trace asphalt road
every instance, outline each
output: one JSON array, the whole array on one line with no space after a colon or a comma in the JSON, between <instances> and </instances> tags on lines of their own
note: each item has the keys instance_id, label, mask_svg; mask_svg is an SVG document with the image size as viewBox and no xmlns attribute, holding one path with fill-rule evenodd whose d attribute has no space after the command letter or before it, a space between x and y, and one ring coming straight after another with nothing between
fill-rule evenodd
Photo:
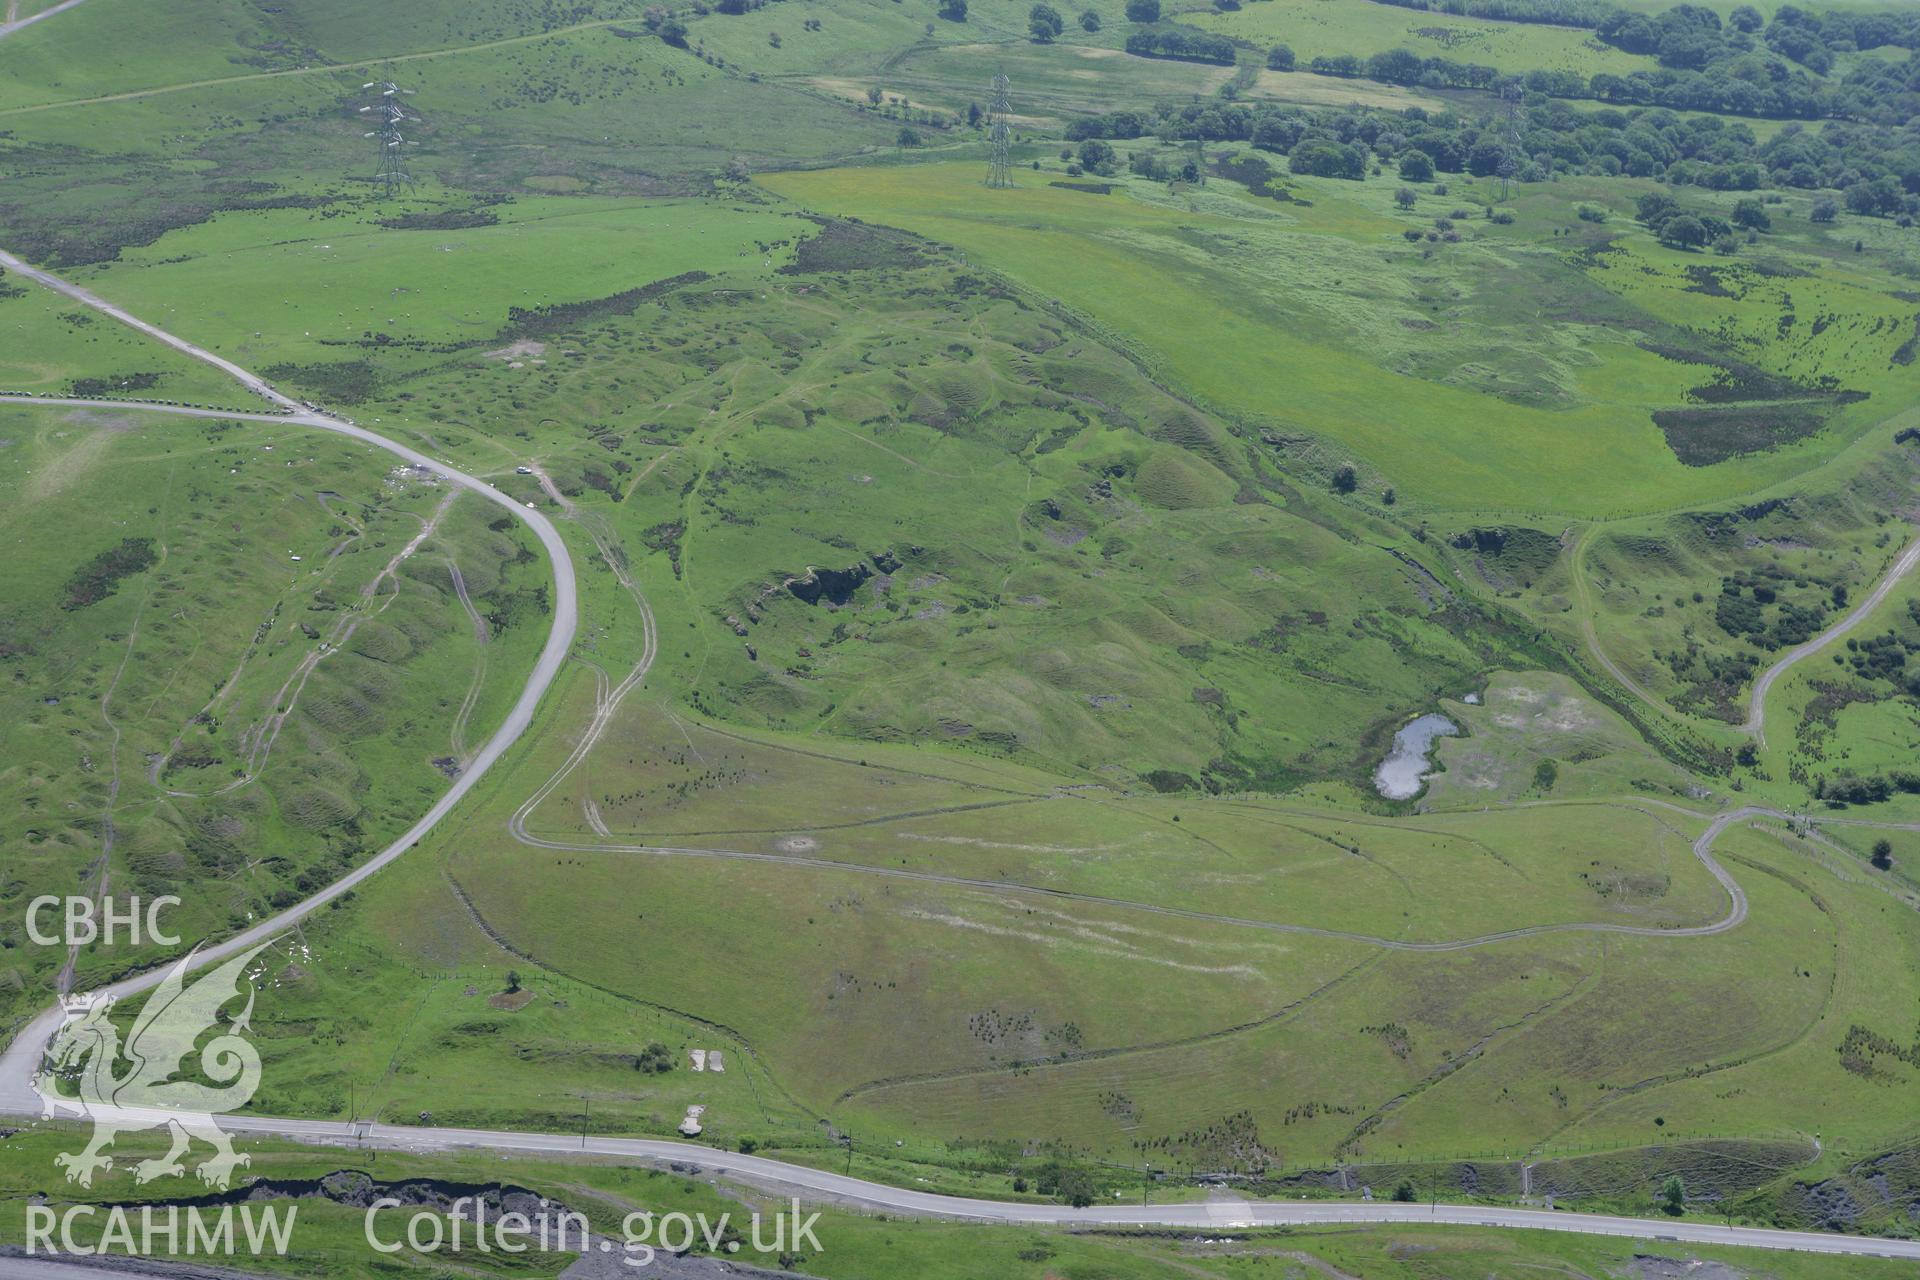
<instances>
[{"instance_id":1,"label":"asphalt road","mask_svg":"<svg viewBox=\"0 0 1920 1280\"><path fill-rule=\"evenodd\" d=\"M551 1156L594 1156L654 1165L672 1165L768 1191L874 1212L995 1224L1170 1227L1214 1231L1283 1225L1416 1223L1546 1230L1664 1242L1719 1245L1920 1260L1920 1241L1720 1225L1696 1220L1649 1219L1498 1206L1337 1201L1255 1201L1223 1199L1160 1205L1100 1204L1081 1209L1050 1203L1015 1203L947 1196L894 1187L761 1157L730 1153L688 1143L662 1140L511 1133L357 1123L295 1121L233 1116L220 1121L230 1133L294 1138L327 1145L424 1153L472 1148Z\"/></svg>"},{"instance_id":2,"label":"asphalt road","mask_svg":"<svg viewBox=\"0 0 1920 1280\"><path fill-rule=\"evenodd\" d=\"M80 4L84 0L61 0L61 2L37 13L8 22L0 22L0 39L4 39L18 31Z\"/></svg>"},{"instance_id":3,"label":"asphalt road","mask_svg":"<svg viewBox=\"0 0 1920 1280\"><path fill-rule=\"evenodd\" d=\"M996 1223L1169 1226L1215 1230L1266 1225L1416 1222L1554 1230L1651 1240L1920 1259L1920 1242L1491 1206L1397 1204L1386 1202L1220 1201L1159 1206L1097 1205L1085 1209L949 1197L879 1184L762 1157L724 1153L691 1144L659 1140L431 1128L224 1115L220 1125L231 1134L413 1151L471 1148L556 1155L598 1155L655 1164L678 1162L743 1183L882 1212ZM237 365L147 323L89 292L0 252L0 264L226 372L286 413L254 414L162 407L160 411L198 417L262 419L325 430L360 440L435 471L511 511L535 530L553 560L556 589L553 627L529 681L501 728L475 755L467 770L409 831L360 868L296 906L200 953L199 964L213 963L278 934L395 861L432 830L525 729L568 654L578 622L573 562L551 522L474 477L379 434L300 405ZM38 1116L44 1105L33 1084L44 1047L62 1019L58 1005L31 1022L0 1057L0 1115ZM1651 931L1677 937L1724 931L1745 919L1746 900L1737 883L1709 854L1712 840L1731 823L1766 811L1747 809L1719 816L1694 849L1733 897L1727 918L1692 930ZM162 969L105 988L119 997L145 990L160 982ZM100 409L102 401L0 396L14 402ZM1433 946L1448 949L1537 932L1521 930ZM41 1263L18 1273L25 1280L47 1276Z\"/></svg>"}]
</instances>

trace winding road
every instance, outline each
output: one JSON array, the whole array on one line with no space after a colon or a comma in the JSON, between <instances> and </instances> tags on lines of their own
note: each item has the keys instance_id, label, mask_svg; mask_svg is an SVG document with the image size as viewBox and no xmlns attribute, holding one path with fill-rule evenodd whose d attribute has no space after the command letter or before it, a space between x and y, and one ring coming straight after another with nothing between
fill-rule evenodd
<instances>
[{"instance_id":1,"label":"winding road","mask_svg":"<svg viewBox=\"0 0 1920 1280\"><path fill-rule=\"evenodd\" d=\"M1755 681L1749 700L1748 716L1740 729L1753 735L1764 745L1765 701L1774 684L1795 664L1822 651L1867 620L1905 576L1920 564L1920 538L1916 538L1902 553L1876 583L1868 595L1838 623L1802 644L1790 650Z\"/></svg>"},{"instance_id":2,"label":"winding road","mask_svg":"<svg viewBox=\"0 0 1920 1280\"><path fill-rule=\"evenodd\" d=\"M729 1154L687 1143L660 1140L433 1128L251 1116L222 1116L221 1127L234 1134L350 1146L426 1152L467 1148L563 1156L591 1155L656 1164L674 1162L771 1191L800 1194L881 1212L982 1222L1221 1229L1289 1224L1432 1223L1551 1230L1652 1240L1920 1259L1920 1242L1496 1206L1292 1201L1219 1201L1153 1206L1101 1205L1084 1208L949 1197L875 1183L763 1157ZM514 708L451 786L407 832L359 868L301 903L197 954L198 967L232 956L283 931L390 865L427 836L525 730L572 648L578 620L575 572L567 548L550 521L474 476L356 424L307 408L228 360L153 326L89 292L0 251L0 264L232 376L281 412L251 413L113 401L113 405L192 417L233 418L308 427L354 438L436 472L510 511L533 529L552 560L555 582L553 622L545 645ZM1543 926L1448 942L1418 943L1362 938L1377 945L1413 950L1453 950L1566 929L1698 938L1735 928L1746 919L1747 898L1734 878L1711 856L1711 845L1728 827L1747 818L1787 816L1754 807L1717 816L1692 848L1730 896L1730 910L1720 921L1678 930L1600 924ZM37 1089L42 1052L61 1024L64 1011L57 1005L31 1021L0 1056L0 1115L36 1116L62 1105ZM631 847L633 851L684 856L756 858L874 874L949 881L1005 892L1022 886L818 860L714 850ZM619 689L602 698L589 739L597 738L621 698L644 675L656 647L651 615L635 584L621 576L641 605L647 640L640 662ZM1266 929L1359 938L1352 935L1031 888L1035 892ZM102 989L115 997L136 994L157 985L165 972L156 969ZM100 408L99 400L0 395L0 403ZM586 753L575 752L537 796L549 794ZM547 844L523 830L530 804L516 814L515 834L533 844Z\"/></svg>"},{"instance_id":3,"label":"winding road","mask_svg":"<svg viewBox=\"0 0 1920 1280\"><path fill-rule=\"evenodd\" d=\"M1903 580L1920 565L1920 537L1916 537L1884 572L1861 602L1837 623L1784 654L1757 678L1749 694L1747 716L1738 729L1765 744L1764 725L1767 699L1775 683L1796 664L1824 650L1864 623ZM1664 701L1653 694L1607 654L1597 633L1590 586L1585 577L1583 561L1587 545L1600 526L1587 529L1572 550L1572 576L1581 607L1581 627L1588 649L1605 671L1642 702L1660 714L1676 715Z\"/></svg>"},{"instance_id":4,"label":"winding road","mask_svg":"<svg viewBox=\"0 0 1920 1280\"><path fill-rule=\"evenodd\" d=\"M231 957L280 934L306 916L357 887L403 855L434 829L527 729L542 698L559 673L571 649L578 624L576 580L570 553L553 524L535 509L526 507L482 480L378 433L299 404L232 362L139 319L82 288L0 251L0 266L95 309L191 357L221 369L283 413L250 413L114 402L115 407L138 408L191 417L265 421L332 432L378 447L416 466L426 468L508 510L532 529L550 558L554 572L553 617L547 640L521 693L496 732L473 755L462 773L414 825L371 859L302 902L198 953L195 968ZM28 1023L0 1057L0 1111L18 1110L23 1081L30 1095L42 1051L62 1022L62 1010L57 1004ZM123 997L150 989L161 981L166 970L156 969L104 987L100 993ZM100 409L102 400L0 395L0 402Z\"/></svg>"}]
</instances>

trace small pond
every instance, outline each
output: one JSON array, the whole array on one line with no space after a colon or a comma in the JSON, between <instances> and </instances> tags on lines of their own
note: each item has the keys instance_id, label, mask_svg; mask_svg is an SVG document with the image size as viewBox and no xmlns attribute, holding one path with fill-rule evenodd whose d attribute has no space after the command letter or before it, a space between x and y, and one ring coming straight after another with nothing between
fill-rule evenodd
<instances>
[{"instance_id":1,"label":"small pond","mask_svg":"<svg viewBox=\"0 0 1920 1280\"><path fill-rule=\"evenodd\" d=\"M1400 729L1394 736L1392 751L1375 772L1375 785L1380 794L1389 799L1410 799L1419 793L1430 770L1429 755L1434 738L1459 735L1458 725L1439 713L1430 713L1419 717Z\"/></svg>"}]
</instances>

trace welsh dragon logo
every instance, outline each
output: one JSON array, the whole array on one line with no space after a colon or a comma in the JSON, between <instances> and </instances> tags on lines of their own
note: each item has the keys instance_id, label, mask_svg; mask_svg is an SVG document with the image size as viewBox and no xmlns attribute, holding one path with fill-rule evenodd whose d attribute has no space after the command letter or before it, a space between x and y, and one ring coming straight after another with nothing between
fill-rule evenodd
<instances>
[{"instance_id":1,"label":"welsh dragon logo","mask_svg":"<svg viewBox=\"0 0 1920 1280\"><path fill-rule=\"evenodd\" d=\"M138 1184L182 1174L194 1139L214 1147L214 1154L197 1167L198 1178L212 1188L228 1189L236 1169L249 1163L249 1157L235 1152L215 1117L243 1106L256 1093L261 1073L259 1053L244 1036L249 1029L254 997L244 972L267 943L232 959L188 986L184 978L198 948L174 965L141 1010L124 1045L108 1016L115 1002L112 996L68 1001L68 1019L51 1043L46 1074L78 1082L78 1100L55 1094L44 1077L39 1089L45 1114L76 1105L93 1124L92 1139L84 1151L56 1156L69 1181L90 1187L95 1171L113 1164L104 1152L121 1133L164 1127L172 1132L172 1147L165 1156L140 1162L133 1167ZM199 1071L214 1087L177 1076L204 1036L219 1031L198 1052ZM226 1025L218 1021L222 1008L245 994L246 1007Z\"/></svg>"}]
</instances>

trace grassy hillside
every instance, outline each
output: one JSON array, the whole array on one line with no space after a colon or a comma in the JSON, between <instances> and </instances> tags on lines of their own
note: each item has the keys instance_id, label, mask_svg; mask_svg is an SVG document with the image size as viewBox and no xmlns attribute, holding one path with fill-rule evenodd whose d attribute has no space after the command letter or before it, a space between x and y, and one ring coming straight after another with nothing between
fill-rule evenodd
<instances>
[{"instance_id":1,"label":"grassy hillside","mask_svg":"<svg viewBox=\"0 0 1920 1280\"><path fill-rule=\"evenodd\" d=\"M271 424L187 420L122 410L7 408L6 525L12 529L0 639L8 676L6 804L22 820L21 843L4 892L9 904L1 1011L9 1020L44 1003L64 952L26 944L25 904L42 893L186 898L169 929L202 938L299 899L405 827L499 719L538 646L545 571L512 537L428 478L390 468L387 455ZM140 955L122 943L81 949L77 979L83 986L122 971ZM96 518L102 493L115 494L115 518Z\"/></svg>"},{"instance_id":2,"label":"grassy hillside","mask_svg":"<svg viewBox=\"0 0 1920 1280\"><path fill-rule=\"evenodd\" d=\"M975 166L958 164L783 175L763 180L777 192L826 211L891 222L958 245L991 267L1102 322L1159 359L1155 366L1250 425L1278 432L1306 426L1352 452L1385 485L1424 507L1611 516L1751 491L1817 464L1827 451L1788 443L1721 461L1676 452L1648 409L1679 403L1713 358L1674 348L1728 342L1729 333L1679 286L1662 294L1645 282L1669 274L1686 282L1689 264L1669 251L1606 229L1585 232L1586 256L1542 245L1540 221L1523 231L1475 226L1472 241L1440 251L1407 247L1398 232L1417 221L1394 213L1387 186L1300 182L1309 208L1250 201L1222 188L1171 199L1145 183L1101 195L1061 188L1034 174L1012 193L981 192ZM1874 334L1873 339L1800 348L1780 372L1841 379L1881 390L1872 417L1911 404L1902 366L1887 359L1906 337L1880 318L1903 305L1886 293L1858 294L1842 276L1825 304ZM1430 218L1493 196L1491 190L1417 200L1412 213ZM1570 200L1535 196L1532 218L1577 226ZM1764 355L1754 338L1729 348ZM1521 325L1517 343L1489 344Z\"/></svg>"},{"instance_id":3,"label":"grassy hillside","mask_svg":"<svg viewBox=\"0 0 1920 1280\"><path fill-rule=\"evenodd\" d=\"M1039 39L1020 0L804 0L651 13L637 1L151 6L92 0L0 41L0 244L305 397L489 480L560 525L580 570L580 639L524 741L417 850L279 944L255 996L264 1114L665 1136L697 1105L710 1143L947 1191L1052 1198L1063 1167L1112 1194L1196 1195L1204 1178L1263 1196L1391 1192L1517 1200L1524 1191L1643 1214L1674 1172L1695 1214L1910 1233L1914 1005L1920 991L1915 787L1920 585L1898 582L1862 627L1777 682L1761 736L1742 730L1758 673L1849 613L1913 541L1920 418L1912 122L1861 117L1802 124L1567 103L1524 88L1510 123L1497 93L1264 69L1267 47L1363 56L1403 47L1521 74L1655 71L1594 32L1341 0L1278 0L1163 15L1243 42L1213 63L1125 53L1138 24L1105 0ZM66 955L21 943L23 901L43 892L181 893L190 938L224 935L329 883L430 805L514 699L550 618L550 572L521 526L374 451L294 427L18 403L0 407L4 744L0 797L23 834L0 894L0 1026L44 1004ZM1478 1275L1522 1269L1673 1275L1624 1245L1407 1229L1196 1240L915 1226L836 1216L845 1243L794 1264L815 1275ZM211 370L9 275L0 294L0 390L257 407ZM514 1175L602 1205L715 1198L707 1185L602 1166L513 1164ZM404 83L411 189L375 190L365 83ZM1428 711L1453 720L1414 799L1387 800L1372 781L1399 728ZM985 186L991 77L1012 78L1010 190ZM0 1142L0 1179L44 1189L46 1132ZM318 1206L327 1266L359 1267L346 1209ZM92 949L77 957L82 987L158 954ZM1821 820L1743 819L1697 856L1714 817L1750 803ZM326 1174L320 1155L262 1149L257 1173ZM1822 92L1904 55L1844 49ZM1830 1267L1782 1257L1740 1267L1786 1277ZM461 1156L396 1166L481 1178Z\"/></svg>"}]
</instances>

